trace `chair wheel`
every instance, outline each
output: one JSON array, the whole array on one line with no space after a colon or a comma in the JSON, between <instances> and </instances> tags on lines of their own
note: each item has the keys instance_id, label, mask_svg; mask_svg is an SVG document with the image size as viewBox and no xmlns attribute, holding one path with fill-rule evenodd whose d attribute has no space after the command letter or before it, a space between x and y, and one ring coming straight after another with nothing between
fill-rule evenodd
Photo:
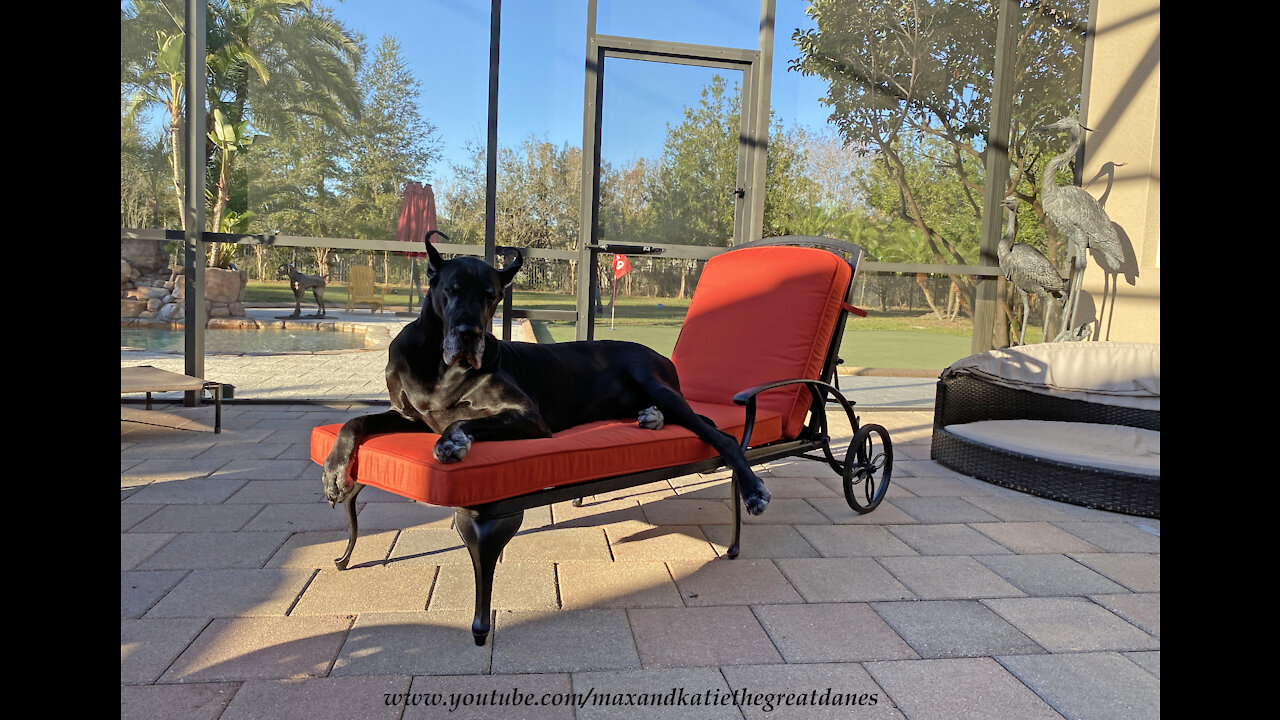
<instances>
[{"instance_id":1,"label":"chair wheel","mask_svg":"<svg viewBox=\"0 0 1280 720\"><path fill-rule=\"evenodd\" d=\"M854 510L861 514L872 512L883 499L890 484L892 465L892 444L887 430L876 423L861 426L855 434L845 458L843 487L847 503ZM876 436L879 437L880 447L876 448Z\"/></svg>"}]
</instances>

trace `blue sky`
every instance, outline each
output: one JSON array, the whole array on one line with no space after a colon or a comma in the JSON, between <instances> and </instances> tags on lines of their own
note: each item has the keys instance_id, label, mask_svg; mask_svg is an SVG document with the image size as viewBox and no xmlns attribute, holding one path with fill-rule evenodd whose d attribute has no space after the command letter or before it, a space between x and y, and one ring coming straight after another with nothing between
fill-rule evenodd
<instances>
[{"instance_id":1,"label":"blue sky","mask_svg":"<svg viewBox=\"0 0 1280 720\"><path fill-rule=\"evenodd\" d=\"M349 28L363 34L371 52L386 34L400 42L404 59L422 84L421 115L435 125L446 156L424 181L446 182L449 163L463 161L467 142L483 146L486 138L489 48L489 0L330 0L326 3ZM502 5L499 92L499 144L512 147L531 134L558 144L581 145L586 0L506 0ZM606 159L625 163L638 157L657 158L669 123L678 123L684 107L696 103L700 89L709 82L714 71L703 68L611 59L606 65L602 151ZM598 0L598 33L753 49L757 46L759 0ZM825 82L787 71L787 61L796 54L790 36L795 27L810 27L803 0L778 0L771 104L786 126L798 123L814 129L824 124L827 111L816 100L825 93ZM720 71L733 84L741 74Z\"/></svg>"}]
</instances>

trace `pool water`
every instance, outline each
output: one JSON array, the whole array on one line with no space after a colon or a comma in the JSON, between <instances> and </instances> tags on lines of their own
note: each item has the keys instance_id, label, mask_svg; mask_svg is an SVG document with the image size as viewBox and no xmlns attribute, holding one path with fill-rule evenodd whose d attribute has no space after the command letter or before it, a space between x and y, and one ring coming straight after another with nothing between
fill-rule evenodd
<instances>
[{"instance_id":1,"label":"pool water","mask_svg":"<svg viewBox=\"0 0 1280 720\"><path fill-rule=\"evenodd\" d=\"M251 353L306 352L362 349L366 347L364 333L337 331L271 329L252 330L224 329L207 329L205 335L205 353ZM121 347L154 351L182 352L184 348L184 331L150 328L125 328L121 327Z\"/></svg>"}]
</instances>

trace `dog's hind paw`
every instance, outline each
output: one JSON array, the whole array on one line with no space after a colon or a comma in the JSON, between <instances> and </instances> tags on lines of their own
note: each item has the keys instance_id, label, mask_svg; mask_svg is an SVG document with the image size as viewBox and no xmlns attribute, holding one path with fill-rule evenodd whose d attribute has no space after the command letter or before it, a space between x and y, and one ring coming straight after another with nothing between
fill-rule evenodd
<instances>
[{"instance_id":1,"label":"dog's hind paw","mask_svg":"<svg viewBox=\"0 0 1280 720\"><path fill-rule=\"evenodd\" d=\"M742 499L747 512L752 515L760 515L766 508L771 498L771 494L762 486L757 493L744 493Z\"/></svg>"},{"instance_id":2,"label":"dog's hind paw","mask_svg":"<svg viewBox=\"0 0 1280 720\"><path fill-rule=\"evenodd\" d=\"M641 428L652 430L659 430L664 426L665 420L663 413L655 406L651 406L641 411L638 417L638 423Z\"/></svg>"},{"instance_id":3,"label":"dog's hind paw","mask_svg":"<svg viewBox=\"0 0 1280 720\"><path fill-rule=\"evenodd\" d=\"M446 429L446 431L433 446L433 455L439 462L446 463L458 462L465 458L469 451L472 443L472 438L459 428Z\"/></svg>"}]
</instances>

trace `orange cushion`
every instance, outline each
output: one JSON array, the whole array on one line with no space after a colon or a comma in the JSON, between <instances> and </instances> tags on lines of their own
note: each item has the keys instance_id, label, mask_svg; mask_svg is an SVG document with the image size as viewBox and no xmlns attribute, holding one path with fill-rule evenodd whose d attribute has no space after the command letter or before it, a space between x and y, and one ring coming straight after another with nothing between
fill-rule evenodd
<instances>
[{"instance_id":1,"label":"orange cushion","mask_svg":"<svg viewBox=\"0 0 1280 720\"><path fill-rule=\"evenodd\" d=\"M352 473L355 480L408 498L442 506L469 506L508 498L547 488L693 462L717 456L715 450L682 426L669 425L658 431L641 429L634 419L596 422L567 429L547 439L477 442L463 461L442 465L431 456L437 433L392 433L369 437L358 449ZM740 439L744 424L743 407L692 402L693 410L714 420L718 427ZM335 443L340 423L313 428L311 439L311 458L322 464ZM767 443L780 438L782 419L775 413L758 411L751 445Z\"/></svg>"},{"instance_id":2,"label":"orange cushion","mask_svg":"<svg viewBox=\"0 0 1280 720\"><path fill-rule=\"evenodd\" d=\"M819 378L852 275L850 265L832 252L813 248L778 246L734 250L709 259L700 277L671 359L678 368L682 391L687 399L715 403L730 403L734 394L757 384L782 380ZM794 385L760 394L757 407L783 416L783 436L794 439L801 431L812 396L804 385Z\"/></svg>"}]
</instances>

